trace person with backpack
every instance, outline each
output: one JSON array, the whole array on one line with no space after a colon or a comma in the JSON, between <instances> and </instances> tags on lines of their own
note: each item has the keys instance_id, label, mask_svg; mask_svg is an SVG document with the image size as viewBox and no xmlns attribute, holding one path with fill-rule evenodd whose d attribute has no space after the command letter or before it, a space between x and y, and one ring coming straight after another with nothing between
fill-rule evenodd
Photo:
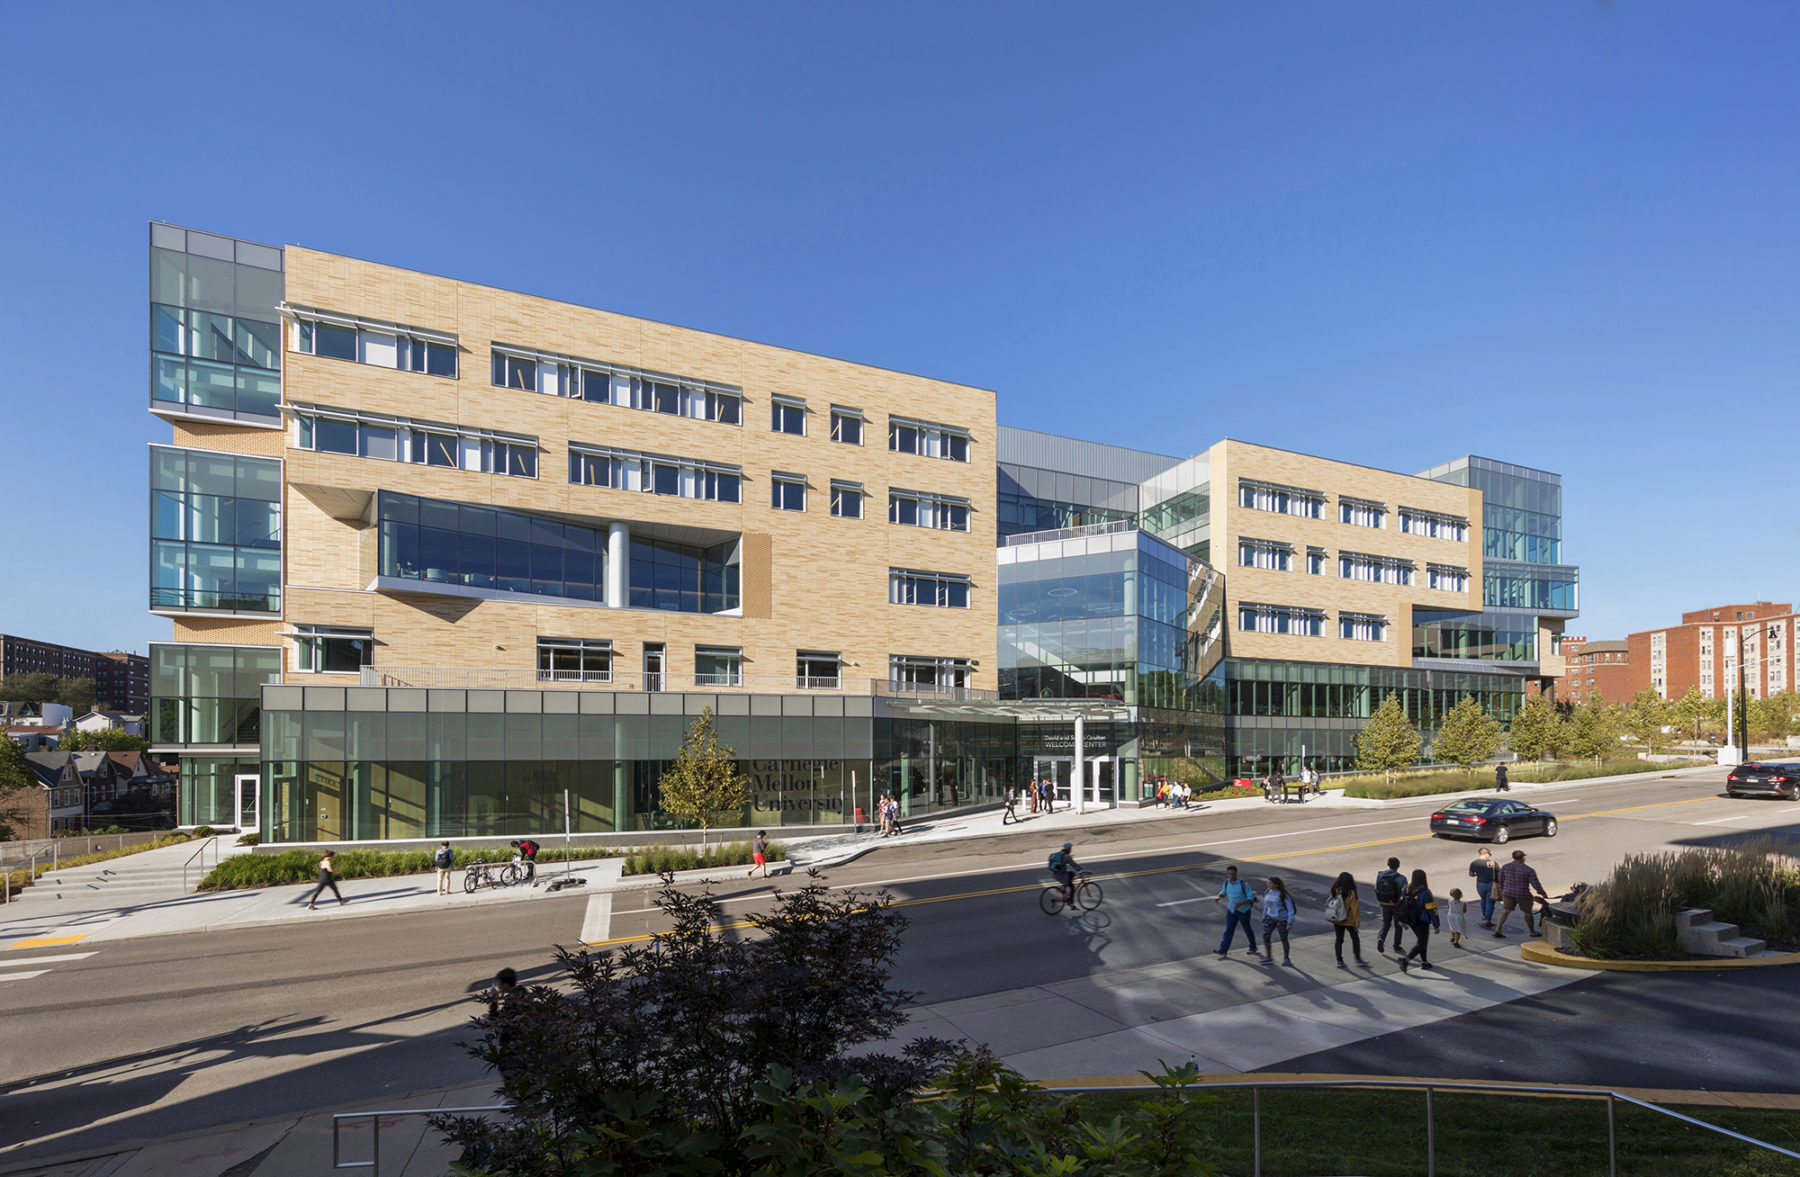
<instances>
[{"instance_id":1,"label":"person with backpack","mask_svg":"<svg viewBox=\"0 0 1800 1177\"><path fill-rule=\"evenodd\" d=\"M1060 850L1052 853L1049 857L1047 864L1048 868L1061 884L1065 895L1065 903L1072 904L1074 900L1073 879L1082 869L1072 854L1072 842L1065 842Z\"/></svg>"},{"instance_id":2,"label":"person with backpack","mask_svg":"<svg viewBox=\"0 0 1800 1177\"><path fill-rule=\"evenodd\" d=\"M1002 826L1011 822L1018 822L1022 820L1017 814L1015 809L1016 799L1015 789L1009 785L1004 796L1004 806L1002 820Z\"/></svg>"},{"instance_id":3,"label":"person with backpack","mask_svg":"<svg viewBox=\"0 0 1800 1177\"><path fill-rule=\"evenodd\" d=\"M521 840L514 840L510 844L518 853L524 869L524 881L536 885L536 856L540 849L539 844L529 838Z\"/></svg>"},{"instance_id":4,"label":"person with backpack","mask_svg":"<svg viewBox=\"0 0 1800 1177\"><path fill-rule=\"evenodd\" d=\"M1228 865L1225 869L1225 880L1220 892L1213 897L1214 901L1226 903L1227 925L1216 954L1222 957L1227 955L1237 927L1241 924L1247 941L1247 953L1257 955L1256 936L1250 919L1254 904L1254 894L1249 884L1239 879L1237 867Z\"/></svg>"},{"instance_id":5,"label":"person with backpack","mask_svg":"<svg viewBox=\"0 0 1800 1177\"><path fill-rule=\"evenodd\" d=\"M1297 917L1297 906L1280 877L1272 876L1268 878L1263 905L1264 950L1260 958L1263 963L1271 963L1274 938L1279 935L1283 948L1282 966L1293 967L1289 953L1289 932Z\"/></svg>"},{"instance_id":6,"label":"person with backpack","mask_svg":"<svg viewBox=\"0 0 1800 1177\"><path fill-rule=\"evenodd\" d=\"M1415 946L1402 956L1399 963L1403 974L1407 971L1412 960L1417 957L1421 968L1429 970L1433 967L1428 958L1428 945L1431 932L1439 928L1440 924L1435 898L1429 888L1426 873L1423 869L1414 869L1410 883L1403 891L1395 906L1395 916L1410 927L1415 937Z\"/></svg>"},{"instance_id":7,"label":"person with backpack","mask_svg":"<svg viewBox=\"0 0 1800 1177\"><path fill-rule=\"evenodd\" d=\"M440 895L450 895L451 874L454 862L454 857L449 841L445 839L434 855L434 866L437 872L437 890Z\"/></svg>"},{"instance_id":8,"label":"person with backpack","mask_svg":"<svg viewBox=\"0 0 1800 1177\"><path fill-rule=\"evenodd\" d=\"M1359 931L1360 919L1360 902L1354 878L1349 871L1340 874L1332 885L1326 903L1326 918L1334 927L1336 961L1338 968L1347 968L1343 955L1344 941L1347 933L1351 943L1356 964L1365 966L1369 963L1361 956Z\"/></svg>"},{"instance_id":9,"label":"person with backpack","mask_svg":"<svg viewBox=\"0 0 1800 1177\"><path fill-rule=\"evenodd\" d=\"M1510 791L1506 764L1502 762L1496 765L1495 775L1496 779L1496 791Z\"/></svg>"},{"instance_id":10,"label":"person with backpack","mask_svg":"<svg viewBox=\"0 0 1800 1177\"><path fill-rule=\"evenodd\" d=\"M1404 888L1405 880L1399 871L1400 861L1397 857L1390 857L1387 861L1387 868L1376 876L1374 887L1375 898L1382 911L1382 923L1377 942L1377 953L1383 953L1391 929L1395 952L1401 951L1401 933L1404 923L1395 919L1395 907Z\"/></svg>"}]
</instances>

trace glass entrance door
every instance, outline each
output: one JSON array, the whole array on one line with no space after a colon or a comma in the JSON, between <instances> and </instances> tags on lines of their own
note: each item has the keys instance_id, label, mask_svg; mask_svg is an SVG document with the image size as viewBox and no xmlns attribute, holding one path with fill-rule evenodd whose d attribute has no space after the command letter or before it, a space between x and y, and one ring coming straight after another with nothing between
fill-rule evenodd
<instances>
[{"instance_id":1,"label":"glass entrance door","mask_svg":"<svg viewBox=\"0 0 1800 1177\"><path fill-rule=\"evenodd\" d=\"M1117 805L1118 762L1116 758L1091 758L1083 761L1083 770L1087 777L1082 799L1085 803L1113 807ZM1073 780L1074 764L1072 757L1039 757L1034 762L1034 779L1050 778L1054 783L1056 804L1059 809L1077 803Z\"/></svg>"},{"instance_id":2,"label":"glass entrance door","mask_svg":"<svg viewBox=\"0 0 1800 1177\"><path fill-rule=\"evenodd\" d=\"M652 692L662 691L664 687L664 643L648 643L644 645L643 660L644 690Z\"/></svg>"},{"instance_id":3,"label":"glass entrance door","mask_svg":"<svg viewBox=\"0 0 1800 1177\"><path fill-rule=\"evenodd\" d=\"M260 832L260 776L251 774L241 774L234 777L234 822L239 832Z\"/></svg>"}]
</instances>

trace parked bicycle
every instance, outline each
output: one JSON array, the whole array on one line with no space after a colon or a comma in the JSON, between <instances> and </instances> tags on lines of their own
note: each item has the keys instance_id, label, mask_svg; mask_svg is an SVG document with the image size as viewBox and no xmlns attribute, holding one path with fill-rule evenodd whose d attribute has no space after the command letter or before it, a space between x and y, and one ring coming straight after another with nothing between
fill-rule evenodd
<instances>
[{"instance_id":1,"label":"parked bicycle","mask_svg":"<svg viewBox=\"0 0 1800 1177\"><path fill-rule=\"evenodd\" d=\"M462 886L466 893L473 893L482 887L509 886L515 885L523 880L524 874L516 857L513 861L504 863L479 861L469 863Z\"/></svg>"},{"instance_id":2,"label":"parked bicycle","mask_svg":"<svg viewBox=\"0 0 1800 1177\"><path fill-rule=\"evenodd\" d=\"M1040 905L1046 914L1056 914L1072 903L1084 910L1092 910L1098 907L1103 899L1102 887L1084 872L1076 876L1069 889L1073 894L1072 898L1061 884L1053 885L1045 889L1040 897Z\"/></svg>"}]
</instances>

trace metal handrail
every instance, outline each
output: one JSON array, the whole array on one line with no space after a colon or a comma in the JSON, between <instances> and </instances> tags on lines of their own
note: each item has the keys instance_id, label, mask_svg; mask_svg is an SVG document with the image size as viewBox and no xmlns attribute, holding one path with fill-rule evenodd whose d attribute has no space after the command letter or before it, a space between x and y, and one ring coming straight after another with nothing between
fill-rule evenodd
<instances>
[{"instance_id":1,"label":"metal handrail","mask_svg":"<svg viewBox=\"0 0 1800 1177\"><path fill-rule=\"evenodd\" d=\"M201 858L201 867L204 872L205 866L203 855L208 848L212 848L214 852L214 867L218 865L217 846L218 836L214 835L204 841L188 859L183 863L183 893L189 893L188 883L189 867L197 858Z\"/></svg>"},{"instance_id":2,"label":"metal handrail","mask_svg":"<svg viewBox=\"0 0 1800 1177\"><path fill-rule=\"evenodd\" d=\"M374 1177L379 1177L381 1119L392 1117L443 1115L493 1112L510 1110L510 1103L479 1107L426 1108L333 1114L332 1124L332 1169L370 1168ZM345 1120L372 1119L372 1160L344 1162L341 1158L341 1142L340 1129Z\"/></svg>"},{"instance_id":3,"label":"metal handrail","mask_svg":"<svg viewBox=\"0 0 1800 1177\"><path fill-rule=\"evenodd\" d=\"M1617 1150L1616 1101L1622 1101L1786 1157L1800 1160L1800 1153L1691 1117L1610 1089L1561 1087L1457 1081L1433 1081L1386 1079L1340 1079L1202 1083L1187 1085L1182 1090L1206 1091L1250 1088L1252 1095L1254 1175L1262 1177L1261 1111L1260 1096L1263 1089L1292 1088L1339 1088L1362 1087L1424 1090L1426 1105L1427 1177L1435 1177L1435 1115L1433 1092L1454 1091L1481 1094L1515 1093L1557 1098L1606 1099L1607 1105L1609 1176L1617 1177ZM1060 1092L1117 1092L1118 1086L1058 1086L1045 1089Z\"/></svg>"}]
</instances>

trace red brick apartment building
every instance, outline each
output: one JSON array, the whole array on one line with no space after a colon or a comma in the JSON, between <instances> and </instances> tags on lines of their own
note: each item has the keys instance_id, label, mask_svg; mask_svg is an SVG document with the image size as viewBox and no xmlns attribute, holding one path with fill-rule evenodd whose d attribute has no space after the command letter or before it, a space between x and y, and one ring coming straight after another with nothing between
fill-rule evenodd
<instances>
[{"instance_id":1,"label":"red brick apartment building","mask_svg":"<svg viewBox=\"0 0 1800 1177\"><path fill-rule=\"evenodd\" d=\"M1740 635L1743 649L1745 687L1753 699L1795 689L1795 647L1800 628L1791 603L1760 602L1726 605L1684 613L1680 625L1629 634L1630 694L1647 688L1656 690L1663 699L1680 699L1692 685L1706 698L1724 698L1737 679Z\"/></svg>"},{"instance_id":2,"label":"red brick apartment building","mask_svg":"<svg viewBox=\"0 0 1800 1177\"><path fill-rule=\"evenodd\" d=\"M1624 640L1592 641L1583 636L1564 636L1562 644L1566 670L1557 683L1557 700L1577 704L1597 696L1611 702L1625 702L1634 694L1630 673L1629 642Z\"/></svg>"}]
</instances>

